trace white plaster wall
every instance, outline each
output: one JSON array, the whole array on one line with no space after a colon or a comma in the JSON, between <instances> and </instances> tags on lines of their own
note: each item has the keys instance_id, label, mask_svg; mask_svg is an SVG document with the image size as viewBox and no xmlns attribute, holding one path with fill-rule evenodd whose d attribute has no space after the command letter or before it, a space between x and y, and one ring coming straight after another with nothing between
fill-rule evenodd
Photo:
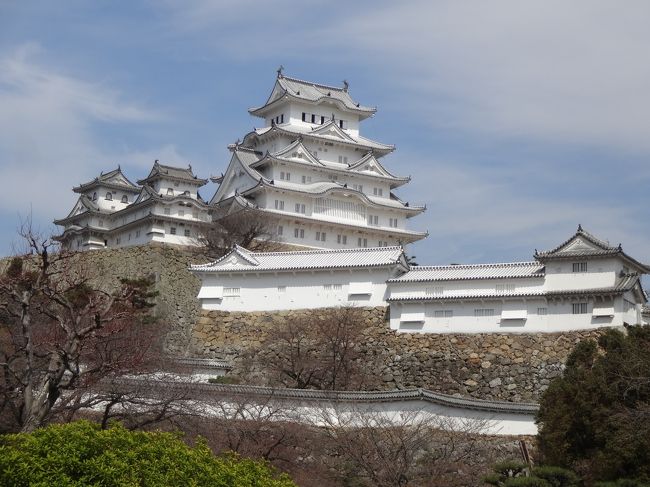
<instances>
[{"instance_id":1,"label":"white plaster wall","mask_svg":"<svg viewBox=\"0 0 650 487\"><path fill-rule=\"evenodd\" d=\"M171 188L175 196L181 195L183 192L188 191L193 200L197 198L197 185L169 179L161 178L154 181L152 185L157 194L161 194L164 196L168 196L167 190Z\"/></svg>"},{"instance_id":2,"label":"white plaster wall","mask_svg":"<svg viewBox=\"0 0 650 487\"><path fill-rule=\"evenodd\" d=\"M342 110L333 105L321 105L315 106L310 104L297 102L293 102L283 108L277 113L285 113L285 122L288 122L292 125L310 127L320 126L320 118L317 124L306 123L302 121L302 113L305 112L325 116L325 122L329 121L333 113L337 121L343 118L347 123L347 128L344 130L352 135L359 135L359 116ZM270 118L266 123L270 125Z\"/></svg>"},{"instance_id":3,"label":"white plaster wall","mask_svg":"<svg viewBox=\"0 0 650 487\"><path fill-rule=\"evenodd\" d=\"M618 298L614 301L615 313L614 317L594 317L592 313L594 302L590 299L571 299L552 301L545 298L529 299L505 299L475 300L409 303L390 303L390 329L406 332L445 333L542 332L556 332L617 326L622 326L624 321L632 324L636 323L636 311L622 312L622 298ZM501 320L501 314L504 309L526 310L527 316L525 320ZM403 313L425 313L425 322L401 322ZM588 302L588 312L584 314L573 314L572 303ZM494 309L493 316L475 316L475 309ZM452 317L435 316L435 311L452 311ZM539 308L546 308L546 314L539 314Z\"/></svg>"},{"instance_id":4,"label":"white plaster wall","mask_svg":"<svg viewBox=\"0 0 650 487\"><path fill-rule=\"evenodd\" d=\"M100 210L112 212L118 211L123 209L133 202L136 196L130 192L121 191L109 188L100 187L88 193L87 195L92 201L94 193L97 193L97 197L94 203L96 203ZM128 203L122 203L122 197L127 195ZM113 195L111 200L107 200L106 197L109 192Z\"/></svg>"},{"instance_id":5,"label":"white plaster wall","mask_svg":"<svg viewBox=\"0 0 650 487\"><path fill-rule=\"evenodd\" d=\"M252 272L233 274L198 273L203 286L211 287L240 288L240 297L224 297L220 299L200 299L202 309L230 311L260 311L306 309L352 305L373 307L386 305L386 280L390 278L393 271L392 268L364 269L352 271L329 271L264 272L258 273ZM368 295L349 295L349 282L370 282L372 293ZM325 285L340 285L341 289L325 289ZM285 286L284 291L278 288Z\"/></svg>"},{"instance_id":6,"label":"white plaster wall","mask_svg":"<svg viewBox=\"0 0 650 487\"><path fill-rule=\"evenodd\" d=\"M614 286L618 273L623 269L623 263L618 259L584 259L552 261L546 264L546 290L551 291L569 289L584 289ZM587 262L587 272L572 272L572 264L575 262Z\"/></svg>"},{"instance_id":7,"label":"white plaster wall","mask_svg":"<svg viewBox=\"0 0 650 487\"><path fill-rule=\"evenodd\" d=\"M537 435L537 429L533 414L518 414L506 412L494 412L447 406L420 400L368 403L338 403L334 406L305 401L299 406L303 414L310 418L317 426L324 426L328 424L346 424L350 426L362 426L354 424L354 419L360 416L382 417L388 420L392 425L405 425L405 421L424 421L436 423L443 429L453 429L459 431L471 431L478 434L495 435Z\"/></svg>"},{"instance_id":8,"label":"white plaster wall","mask_svg":"<svg viewBox=\"0 0 650 487\"><path fill-rule=\"evenodd\" d=\"M374 229L381 229L389 232L394 229L390 224L390 218L397 218L397 230L405 230L407 217L404 211L382 208L375 208L365 205L361 199L353 196L345 197L342 193L327 194L322 197L353 203L363 207L365 212L350 218L337 217L326 214L313 212L315 199L319 196L297 194L286 192L278 189L274 191L257 195L255 202L262 208L266 208L280 212L288 216L296 215L295 204L305 204L305 213L301 215L315 218L327 225L328 222L335 223L343 223L355 225L360 230L376 236L373 241L379 238L379 233ZM369 224L369 215L376 215L378 219L378 225ZM284 210L275 209L275 200L284 201ZM375 246L378 244L369 242L369 246ZM400 237L396 236L395 241Z\"/></svg>"},{"instance_id":9,"label":"white plaster wall","mask_svg":"<svg viewBox=\"0 0 650 487\"><path fill-rule=\"evenodd\" d=\"M389 246L399 244L399 236L388 236L384 234L372 233L372 229L364 229L356 230L336 225L334 222L321 222L317 221L305 223L299 221L291 218L292 214L288 214L277 217L269 216L274 222L275 228L280 224L283 228L283 233L277 238L280 242L300 246L322 248L358 248L358 237L365 238L369 247L373 247L380 246L379 242L385 243ZM316 231L326 232L326 242L316 241ZM294 232L294 228L304 229L304 238L296 238ZM338 234L347 236L347 244L339 244L337 238Z\"/></svg>"},{"instance_id":10,"label":"white plaster wall","mask_svg":"<svg viewBox=\"0 0 650 487\"><path fill-rule=\"evenodd\" d=\"M432 293L446 297L460 296L470 294L491 294L495 293L498 285L514 285L516 293L531 293L544 291L544 278L515 278L511 279L481 279L449 281L419 282L398 282L390 283L390 289L391 297L412 296L425 296Z\"/></svg>"}]
</instances>

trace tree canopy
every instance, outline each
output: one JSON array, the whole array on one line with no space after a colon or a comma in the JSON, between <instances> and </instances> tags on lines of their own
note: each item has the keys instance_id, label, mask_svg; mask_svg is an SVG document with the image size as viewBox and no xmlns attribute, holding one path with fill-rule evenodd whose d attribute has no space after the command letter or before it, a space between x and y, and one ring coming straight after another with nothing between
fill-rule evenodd
<instances>
[{"instance_id":1,"label":"tree canopy","mask_svg":"<svg viewBox=\"0 0 650 487\"><path fill-rule=\"evenodd\" d=\"M267 464L263 462L240 458L233 454L214 456L204 441L199 440L194 447L187 446L177 434L161 432L129 431L117 423L102 431L99 425L84 420L72 423L53 425L27 433L0 436L0 485L25 486L47 486L54 485L62 487L83 486L199 486L222 487L230 486L247 487L261 486L276 487L291 487L295 485L286 474L280 474Z\"/></svg>"},{"instance_id":2,"label":"tree canopy","mask_svg":"<svg viewBox=\"0 0 650 487\"><path fill-rule=\"evenodd\" d=\"M569 357L562 377L552 382L542 398L538 415L540 449L546 463L571 468L580 473L587 482L632 479L644 483L650 483L650 326L635 326L628 328L627 335L617 330L609 330L600 337L598 342L588 341L579 343Z\"/></svg>"}]
</instances>

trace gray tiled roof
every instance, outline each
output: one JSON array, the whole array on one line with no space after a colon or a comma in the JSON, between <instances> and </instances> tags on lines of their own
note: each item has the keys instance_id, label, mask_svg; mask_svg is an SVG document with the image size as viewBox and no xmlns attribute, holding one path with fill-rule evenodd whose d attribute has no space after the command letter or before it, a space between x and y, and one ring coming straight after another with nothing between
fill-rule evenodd
<instances>
[{"instance_id":1,"label":"gray tiled roof","mask_svg":"<svg viewBox=\"0 0 650 487\"><path fill-rule=\"evenodd\" d=\"M612 246L607 242L596 237L592 234L584 230L580 224L576 232L576 233L556 247L547 251L536 252L536 257L544 257L551 256L558 253L561 249L578 237L582 237L597 247L603 252L615 252L620 250L620 246ZM587 255L587 251L576 251L576 255ZM566 251L561 253L565 256L568 252Z\"/></svg>"},{"instance_id":2,"label":"gray tiled roof","mask_svg":"<svg viewBox=\"0 0 650 487\"><path fill-rule=\"evenodd\" d=\"M274 90L275 96L270 96L263 106L250 109L249 112L255 114L282 97L285 94L297 99L315 103L325 100L337 102L347 109L358 112L363 112L367 116L371 115L376 112L376 108L361 105L353 100L349 94L346 87L337 87L320 84L285 76L279 75L276 82L279 86L281 90Z\"/></svg>"},{"instance_id":3,"label":"gray tiled roof","mask_svg":"<svg viewBox=\"0 0 650 487\"><path fill-rule=\"evenodd\" d=\"M371 149L375 150L377 154L382 155L392 152L395 148L394 146L377 142L361 136L356 136L343 139L336 138L332 136L314 133L312 129L308 127L294 126L283 126L273 125L275 126L256 129L245 136L243 140L244 145L252 137L259 137L272 132L283 133L293 137L305 136L306 137L313 137L320 140L329 141L352 146L362 147L367 150Z\"/></svg>"},{"instance_id":4,"label":"gray tiled roof","mask_svg":"<svg viewBox=\"0 0 650 487\"><path fill-rule=\"evenodd\" d=\"M280 388L246 385L209 384L192 384L191 389L192 394L212 394L216 396L244 396L253 400L257 398L290 399L331 403L349 402L356 403L382 403L400 401L416 400L451 407L498 413L509 413L527 415L534 415L540 406L535 403L496 401L454 396L417 388L386 391L336 391ZM158 381L166 387L171 389L176 387L187 389L187 384L175 381ZM136 379L120 379L119 382L127 384L138 381Z\"/></svg>"},{"instance_id":5,"label":"gray tiled roof","mask_svg":"<svg viewBox=\"0 0 650 487\"><path fill-rule=\"evenodd\" d=\"M403 248L398 246L373 248L345 249L335 249L283 252L251 252L237 245L233 250L216 261L207 264L190 266L190 270L200 272L221 271L225 272L240 271L254 271L252 272L279 270L338 268L351 268L378 267L399 264L403 262ZM231 264L224 266L219 264L230 259L234 255L239 256L251 265Z\"/></svg>"},{"instance_id":6,"label":"gray tiled roof","mask_svg":"<svg viewBox=\"0 0 650 487\"><path fill-rule=\"evenodd\" d=\"M403 275L390 281L391 282L445 281L458 280L490 279L509 278L531 278L544 277L544 265L537 262L534 261L530 262L501 263L493 264L452 265L440 266L412 266L410 271Z\"/></svg>"},{"instance_id":7,"label":"gray tiled roof","mask_svg":"<svg viewBox=\"0 0 650 487\"><path fill-rule=\"evenodd\" d=\"M138 184L144 184L154 179L161 177L169 178L178 180L189 181L203 185L207 183L207 180L198 178L193 172L191 166L185 168L163 165L156 161L147 177L138 181Z\"/></svg>"},{"instance_id":8,"label":"gray tiled roof","mask_svg":"<svg viewBox=\"0 0 650 487\"><path fill-rule=\"evenodd\" d=\"M585 289L568 289L549 291L542 290L529 292L500 293L483 291L470 292L454 294L434 295L404 294L398 294L387 299L388 302L416 301L420 302L439 301L483 299L525 298L534 297L548 298L568 296L618 295L633 289L635 285L639 282L639 275L632 273L621 277L615 286Z\"/></svg>"},{"instance_id":9,"label":"gray tiled roof","mask_svg":"<svg viewBox=\"0 0 650 487\"><path fill-rule=\"evenodd\" d=\"M102 173L97 177L90 181L79 185L73 188L73 192L81 192L86 191L93 187L100 186L128 191L138 191L139 188L128 179L122 172L120 166L117 168L106 173ZM111 180L117 177L117 181L111 181Z\"/></svg>"},{"instance_id":10,"label":"gray tiled roof","mask_svg":"<svg viewBox=\"0 0 650 487\"><path fill-rule=\"evenodd\" d=\"M642 263L633 258L624 252L621 245L613 246L586 231L579 225L576 233L563 243L553 249L546 251L536 251L534 257L542 263L550 259L570 259L588 257L597 257L618 256L634 267L638 270L646 273L650 273L650 266ZM574 249L569 248L565 250L573 241L580 238L594 246L593 248L587 248L584 246Z\"/></svg>"}]
</instances>

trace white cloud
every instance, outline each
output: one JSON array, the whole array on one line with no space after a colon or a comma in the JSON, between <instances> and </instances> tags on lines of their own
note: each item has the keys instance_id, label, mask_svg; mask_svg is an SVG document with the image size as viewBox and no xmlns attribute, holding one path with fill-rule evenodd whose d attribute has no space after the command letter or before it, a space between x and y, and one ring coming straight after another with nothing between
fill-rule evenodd
<instances>
[{"instance_id":1,"label":"white cloud","mask_svg":"<svg viewBox=\"0 0 650 487\"><path fill-rule=\"evenodd\" d=\"M637 0L622 3L609 0L581 0L570 2L559 0L524 2L516 0L458 2L451 0L418 0L400 4L398 9L392 1L327 29L337 32L346 31L345 45L354 51L360 48L366 53L364 60L381 63L393 84L419 93L416 110L426 106L433 124L437 126L447 125L500 134L509 137L521 135L555 141L601 145L636 151L650 151L650 140L647 136L647 115L650 111L650 98L646 95L650 82L650 64L646 62L650 33L646 23L650 13L650 3ZM323 34L323 38L342 38Z\"/></svg>"},{"instance_id":2,"label":"white cloud","mask_svg":"<svg viewBox=\"0 0 650 487\"><path fill-rule=\"evenodd\" d=\"M626 251L641 259L650 260L647 244L647 236L640 232L636 221L625 201L615 205L596 200L587 202L576 201L571 195L530 195L530 186L541 182L533 180L514 181L507 177L507 171L491 169L470 171L446 161L442 163L429 160L427 174L413 179L408 189L400 192L415 203L429 201L427 212L411 221L410 227L419 230L426 229L431 233L427 240L416 245L413 251L422 263L441 264L452 262L483 262L496 260L531 259L535 248L542 250L554 247L569 237L580 222L589 231L604 239L611 239L613 243L623 242Z\"/></svg>"},{"instance_id":3,"label":"white cloud","mask_svg":"<svg viewBox=\"0 0 650 487\"><path fill-rule=\"evenodd\" d=\"M26 214L32 204L35 218L42 222L64 215L72 205L70 187L124 161L130 162L130 152L105 151L95 134L95 124L138 124L158 122L164 118L162 114L126 100L118 91L99 83L91 82L60 73L37 60L41 50L37 44L25 44L11 52L0 53L0 162L3 179L12 183L4 186L0 196L0 206L6 214ZM172 158L178 156L174 148L170 146L161 150ZM136 164L140 159L140 153L134 153Z\"/></svg>"}]
</instances>

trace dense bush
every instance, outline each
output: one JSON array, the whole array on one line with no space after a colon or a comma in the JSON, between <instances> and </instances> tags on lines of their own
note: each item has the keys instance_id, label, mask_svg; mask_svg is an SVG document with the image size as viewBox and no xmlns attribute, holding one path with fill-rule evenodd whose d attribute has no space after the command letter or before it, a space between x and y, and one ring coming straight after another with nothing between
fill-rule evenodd
<instances>
[{"instance_id":1,"label":"dense bush","mask_svg":"<svg viewBox=\"0 0 650 487\"><path fill-rule=\"evenodd\" d=\"M186 445L177 434L157 432L131 432L117 424L106 430L101 430L98 425L85 421L74 423L48 426L28 434L6 435L0 438L0 485L23 486L101 486L196 486L291 487L295 485L285 474L278 474L269 466L262 462L239 458L235 454L215 457L204 442L200 441L193 447Z\"/></svg>"},{"instance_id":2,"label":"dense bush","mask_svg":"<svg viewBox=\"0 0 650 487\"><path fill-rule=\"evenodd\" d=\"M546 466L536 467L531 469L526 465L518 462L510 461L506 461L494 465L492 474L488 475L483 478L484 482L490 485L501 487L579 487L579 477L573 472L563 468Z\"/></svg>"},{"instance_id":3,"label":"dense bush","mask_svg":"<svg viewBox=\"0 0 650 487\"><path fill-rule=\"evenodd\" d=\"M600 337L598 344L592 341L579 343L569 357L562 377L554 380L542 398L538 415L540 449L546 463L571 468L577 471L589 485L596 481L615 481L619 479L635 479L642 484L650 483L650 326L635 326L628 329L627 335L617 330L610 330Z\"/></svg>"}]
</instances>

